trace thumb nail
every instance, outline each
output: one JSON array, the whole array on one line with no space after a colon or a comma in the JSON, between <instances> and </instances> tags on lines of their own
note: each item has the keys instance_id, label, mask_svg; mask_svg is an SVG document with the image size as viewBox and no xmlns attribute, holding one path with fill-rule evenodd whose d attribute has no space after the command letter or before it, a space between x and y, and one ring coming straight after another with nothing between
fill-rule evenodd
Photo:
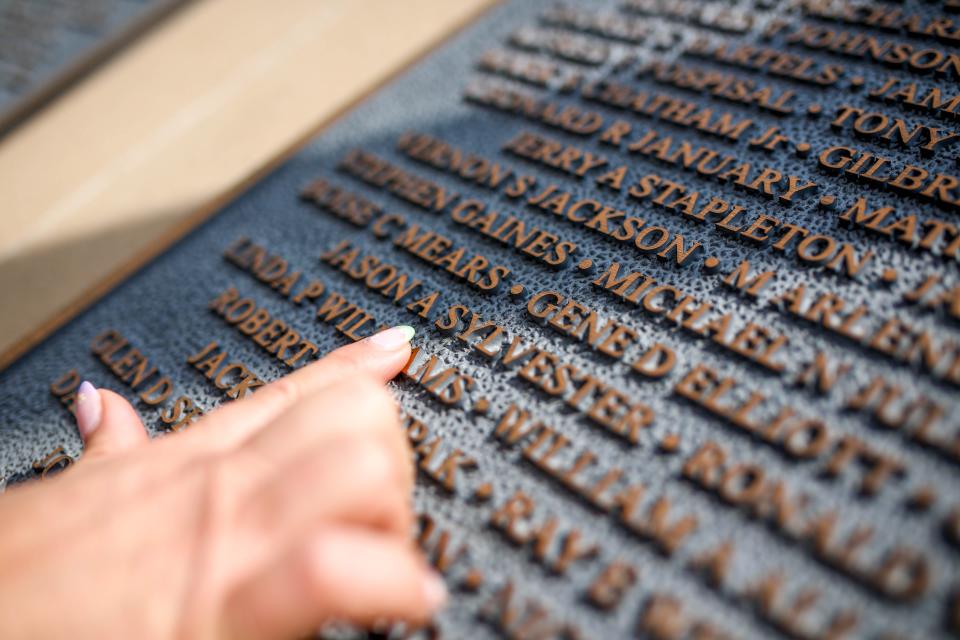
<instances>
[{"instance_id":1,"label":"thumb nail","mask_svg":"<svg viewBox=\"0 0 960 640\"><path fill-rule=\"evenodd\" d=\"M78 388L75 412L79 434L85 439L97 429L101 421L102 405L100 394L93 384L84 380Z\"/></svg>"},{"instance_id":2,"label":"thumb nail","mask_svg":"<svg viewBox=\"0 0 960 640\"><path fill-rule=\"evenodd\" d=\"M410 342L415 333L415 329L408 325L400 325L385 330L367 338L370 344L378 348L386 350L395 350Z\"/></svg>"}]
</instances>

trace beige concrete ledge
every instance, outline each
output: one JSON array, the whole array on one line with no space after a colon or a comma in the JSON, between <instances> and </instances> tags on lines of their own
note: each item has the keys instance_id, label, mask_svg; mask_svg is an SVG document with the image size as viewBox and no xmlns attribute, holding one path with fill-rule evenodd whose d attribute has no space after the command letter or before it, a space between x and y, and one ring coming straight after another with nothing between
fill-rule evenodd
<instances>
[{"instance_id":1,"label":"beige concrete ledge","mask_svg":"<svg viewBox=\"0 0 960 640\"><path fill-rule=\"evenodd\" d=\"M0 142L0 309L0 353L197 209L230 189L316 126L387 78L493 2L489 0L203 0L180 12Z\"/></svg>"}]
</instances>

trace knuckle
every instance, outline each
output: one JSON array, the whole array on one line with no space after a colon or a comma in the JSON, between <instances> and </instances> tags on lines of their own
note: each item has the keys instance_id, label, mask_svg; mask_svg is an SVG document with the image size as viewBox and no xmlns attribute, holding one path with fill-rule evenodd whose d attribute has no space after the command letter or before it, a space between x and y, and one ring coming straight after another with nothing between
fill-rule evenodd
<instances>
[{"instance_id":1,"label":"knuckle","mask_svg":"<svg viewBox=\"0 0 960 640\"><path fill-rule=\"evenodd\" d=\"M354 460L350 460L349 464L356 474L364 479L370 496L368 506L374 518L382 527L404 533L411 531L413 520L412 508L407 484L402 481L403 476L401 466L402 462L398 457L395 450L381 440L365 440L357 449Z\"/></svg>"},{"instance_id":2,"label":"knuckle","mask_svg":"<svg viewBox=\"0 0 960 640\"><path fill-rule=\"evenodd\" d=\"M274 401L286 405L292 405L299 401L301 394L299 386L288 377L282 377L266 386L260 393L261 397L265 394L269 394Z\"/></svg>"},{"instance_id":3,"label":"knuckle","mask_svg":"<svg viewBox=\"0 0 960 640\"><path fill-rule=\"evenodd\" d=\"M367 428L374 428L393 427L399 424L399 409L392 395L385 385L371 377L365 376L357 376L344 383L343 387L336 391L338 397L347 402L355 409L359 424Z\"/></svg>"},{"instance_id":4,"label":"knuckle","mask_svg":"<svg viewBox=\"0 0 960 640\"><path fill-rule=\"evenodd\" d=\"M399 420L399 408L393 396L384 384L377 382L367 377L362 384L364 396L369 404L371 410L376 417L383 420Z\"/></svg>"},{"instance_id":5,"label":"knuckle","mask_svg":"<svg viewBox=\"0 0 960 640\"><path fill-rule=\"evenodd\" d=\"M392 484L396 474L395 470L396 462L384 444L378 440L366 439L357 444L352 455L351 466L359 476L363 477L375 486L388 486Z\"/></svg>"}]
</instances>

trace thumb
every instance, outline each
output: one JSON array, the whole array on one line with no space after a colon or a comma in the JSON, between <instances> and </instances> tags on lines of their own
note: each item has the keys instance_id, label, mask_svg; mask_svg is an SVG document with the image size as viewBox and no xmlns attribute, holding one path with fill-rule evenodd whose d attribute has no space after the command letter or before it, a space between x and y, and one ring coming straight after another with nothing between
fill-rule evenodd
<instances>
[{"instance_id":1,"label":"thumb","mask_svg":"<svg viewBox=\"0 0 960 640\"><path fill-rule=\"evenodd\" d=\"M130 403L120 395L108 390L98 390L89 382L85 381L79 387L77 396L76 409L77 427L84 444L84 458L100 458L129 450L148 440L146 431L137 413Z\"/></svg>"}]
</instances>

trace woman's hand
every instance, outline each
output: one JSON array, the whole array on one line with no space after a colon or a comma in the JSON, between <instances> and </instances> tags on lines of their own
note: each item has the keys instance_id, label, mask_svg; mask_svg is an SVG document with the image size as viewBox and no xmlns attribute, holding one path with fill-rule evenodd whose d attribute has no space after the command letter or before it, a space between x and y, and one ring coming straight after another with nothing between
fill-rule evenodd
<instances>
[{"instance_id":1,"label":"woman's hand","mask_svg":"<svg viewBox=\"0 0 960 640\"><path fill-rule=\"evenodd\" d=\"M366 624L381 620L425 621L443 602L446 590L411 541L413 466L396 407L384 383L398 373L409 358L412 329L400 326L344 348L259 390L251 398L221 406L182 433L150 441L133 407L119 395L84 384L76 415L86 451L79 463L49 480L12 489L0 501L0 638L279 638L304 636L331 619Z\"/></svg>"}]
</instances>

